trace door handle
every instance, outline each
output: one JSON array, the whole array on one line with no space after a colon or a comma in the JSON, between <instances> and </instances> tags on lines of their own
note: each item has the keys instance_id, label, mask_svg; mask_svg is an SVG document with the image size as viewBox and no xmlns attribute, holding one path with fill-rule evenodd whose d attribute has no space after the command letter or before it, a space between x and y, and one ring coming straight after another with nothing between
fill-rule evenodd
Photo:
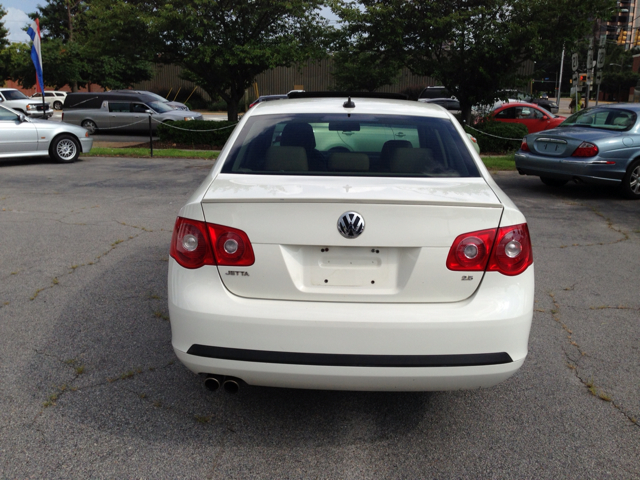
<instances>
[{"instance_id":1,"label":"door handle","mask_svg":"<svg viewBox=\"0 0 640 480\"><path fill-rule=\"evenodd\" d=\"M343 136L344 135L350 136L354 134L354 132L346 131L347 132L342 132Z\"/></svg>"},{"instance_id":2,"label":"door handle","mask_svg":"<svg viewBox=\"0 0 640 480\"><path fill-rule=\"evenodd\" d=\"M402 137L400 138L407 136L402 132L400 132L395 135L397 137Z\"/></svg>"}]
</instances>

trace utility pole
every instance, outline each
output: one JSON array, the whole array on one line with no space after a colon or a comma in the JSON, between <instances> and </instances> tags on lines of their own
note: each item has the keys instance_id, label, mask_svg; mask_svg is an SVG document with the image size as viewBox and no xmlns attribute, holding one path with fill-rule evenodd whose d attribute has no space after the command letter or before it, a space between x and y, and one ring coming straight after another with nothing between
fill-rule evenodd
<instances>
[{"instance_id":1,"label":"utility pole","mask_svg":"<svg viewBox=\"0 0 640 480\"><path fill-rule=\"evenodd\" d=\"M565 50L564 45L563 47L561 59L560 74L558 83L557 98L557 102L558 108L560 105L561 87L563 71L564 56Z\"/></svg>"}]
</instances>

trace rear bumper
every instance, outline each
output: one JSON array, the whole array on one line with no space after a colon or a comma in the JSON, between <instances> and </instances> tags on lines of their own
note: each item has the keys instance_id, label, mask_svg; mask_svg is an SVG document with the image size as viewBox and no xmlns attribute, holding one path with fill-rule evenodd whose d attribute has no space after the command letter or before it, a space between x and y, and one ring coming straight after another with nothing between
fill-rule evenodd
<instances>
[{"instance_id":1,"label":"rear bumper","mask_svg":"<svg viewBox=\"0 0 640 480\"><path fill-rule=\"evenodd\" d=\"M596 162L603 160L598 158L590 160L579 160L571 158L562 158L536 155L532 153L526 153L516 152L515 157L516 167L519 173L525 175L532 175L567 180L572 180L576 179L588 183L607 185L616 185L620 183L625 174L628 161L622 160L616 160L616 164L608 165Z\"/></svg>"},{"instance_id":2,"label":"rear bumper","mask_svg":"<svg viewBox=\"0 0 640 480\"><path fill-rule=\"evenodd\" d=\"M171 257L169 268L169 303L174 351L179 358L191 371L238 377L252 385L317 389L418 391L464 389L492 386L506 379L518 370L526 357L533 308L534 266L517 277L507 277L495 272L486 273L482 284L473 296L462 302L443 304L397 304L310 302L248 299L235 296L224 288L215 267L205 267L195 270L182 269Z\"/></svg>"}]
</instances>

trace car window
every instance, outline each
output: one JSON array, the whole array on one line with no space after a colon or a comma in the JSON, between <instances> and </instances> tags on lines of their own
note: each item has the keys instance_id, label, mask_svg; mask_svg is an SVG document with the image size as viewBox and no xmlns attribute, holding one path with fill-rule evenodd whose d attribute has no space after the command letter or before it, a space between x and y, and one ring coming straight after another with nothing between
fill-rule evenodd
<instances>
[{"instance_id":1,"label":"car window","mask_svg":"<svg viewBox=\"0 0 640 480\"><path fill-rule=\"evenodd\" d=\"M18 120L18 116L12 112L4 108L0 108L0 121L16 121Z\"/></svg>"},{"instance_id":2,"label":"car window","mask_svg":"<svg viewBox=\"0 0 640 480\"><path fill-rule=\"evenodd\" d=\"M535 115L535 109L530 107L516 107L516 118L519 119L532 119L536 118Z\"/></svg>"},{"instance_id":3,"label":"car window","mask_svg":"<svg viewBox=\"0 0 640 480\"><path fill-rule=\"evenodd\" d=\"M127 102L110 102L108 103L110 112L121 113L130 113L131 109L131 104Z\"/></svg>"},{"instance_id":4,"label":"car window","mask_svg":"<svg viewBox=\"0 0 640 480\"><path fill-rule=\"evenodd\" d=\"M131 107L131 111L135 113L146 113L149 109L146 105L142 104L132 104Z\"/></svg>"},{"instance_id":5,"label":"car window","mask_svg":"<svg viewBox=\"0 0 640 480\"><path fill-rule=\"evenodd\" d=\"M560 126L565 128L570 127L581 127L602 129L607 130L628 131L634 126L637 120L637 116L635 112L615 108L595 107L579 111L565 120Z\"/></svg>"},{"instance_id":6,"label":"car window","mask_svg":"<svg viewBox=\"0 0 640 480\"><path fill-rule=\"evenodd\" d=\"M17 90L6 90L2 92L2 93L6 100L12 100L29 99L29 97L28 97L21 92Z\"/></svg>"},{"instance_id":7,"label":"car window","mask_svg":"<svg viewBox=\"0 0 640 480\"><path fill-rule=\"evenodd\" d=\"M466 143L450 120L438 118L399 116L343 114L296 114L292 115L257 115L248 119L233 146L222 169L222 173L252 174L346 176L423 177L478 177L479 173L473 161Z\"/></svg>"},{"instance_id":8,"label":"car window","mask_svg":"<svg viewBox=\"0 0 640 480\"><path fill-rule=\"evenodd\" d=\"M502 119L515 119L516 117L516 111L515 107L509 107L511 108L506 108L497 113L496 112L495 118Z\"/></svg>"}]
</instances>

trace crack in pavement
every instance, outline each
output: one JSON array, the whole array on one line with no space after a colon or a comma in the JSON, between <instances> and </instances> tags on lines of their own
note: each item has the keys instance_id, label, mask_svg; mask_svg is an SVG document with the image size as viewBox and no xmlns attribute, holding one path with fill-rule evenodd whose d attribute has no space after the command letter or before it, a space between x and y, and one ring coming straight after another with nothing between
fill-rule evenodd
<instances>
[{"instance_id":1,"label":"crack in pavement","mask_svg":"<svg viewBox=\"0 0 640 480\"><path fill-rule=\"evenodd\" d=\"M565 349L565 356L567 360L566 364L569 369L572 370L575 376L589 391L593 396L611 404L630 421L632 425L640 428L636 418L627 412L606 392L602 389L596 386L592 378L588 379L584 379L580 374L580 361L582 357L587 356L591 358L597 358L587 354L578 343L573 340L572 336L573 332L568 327L560 318L560 305L556 299L554 292L548 292L555 308L551 309L552 319L558 323L567 334L567 339L570 345L574 347L580 355L571 355L569 350Z\"/></svg>"}]
</instances>

